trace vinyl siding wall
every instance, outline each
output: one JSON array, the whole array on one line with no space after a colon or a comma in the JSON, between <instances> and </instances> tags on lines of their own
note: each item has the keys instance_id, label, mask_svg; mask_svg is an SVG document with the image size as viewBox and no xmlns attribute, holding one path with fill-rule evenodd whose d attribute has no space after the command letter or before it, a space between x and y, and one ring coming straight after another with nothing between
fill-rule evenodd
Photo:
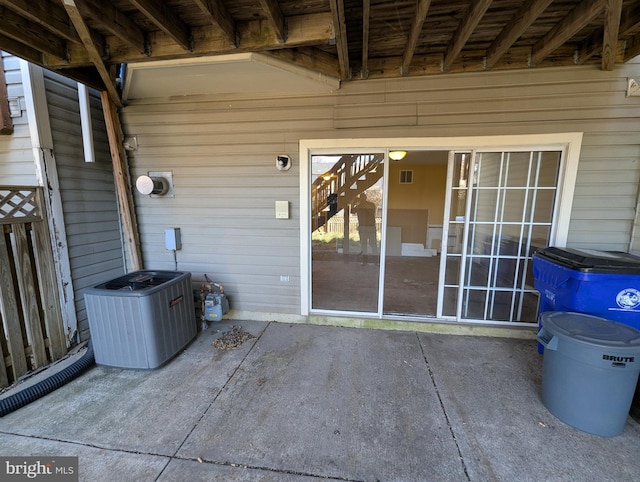
<instances>
[{"instance_id":1,"label":"vinyl siding wall","mask_svg":"<svg viewBox=\"0 0 640 482\"><path fill-rule=\"evenodd\" d=\"M640 66L630 64L607 73L591 67L454 75L347 83L336 93L258 98L250 95L202 96L132 101L122 112L125 133L138 136L138 150L129 154L133 177L152 171L173 171L175 197L152 198L135 194L145 267L153 269L174 269L173 254L164 248L164 228L181 227L183 248L177 252L177 268L192 272L196 281L205 273L224 284L234 309L249 312L300 313L299 169L298 148L299 139L402 137L453 137L580 132L584 135L568 241L571 247L629 251L636 211L640 172L640 97L625 97L627 78L640 76ZM290 201L291 219L275 220L274 205L275 200ZM282 173L274 168L277 154L289 154L293 160L293 169Z\"/></svg>"},{"instance_id":2,"label":"vinyl siding wall","mask_svg":"<svg viewBox=\"0 0 640 482\"><path fill-rule=\"evenodd\" d=\"M96 163L85 163L84 158L77 86L75 82L50 72L45 72L45 86L64 215L79 331L82 340L88 339L88 323L82 291L86 288L124 274L124 264L118 212L108 140L98 92L91 91L91 111Z\"/></svg>"},{"instance_id":3,"label":"vinyl siding wall","mask_svg":"<svg viewBox=\"0 0 640 482\"><path fill-rule=\"evenodd\" d=\"M38 185L27 114L23 109L21 117L13 117L14 133L9 135L0 135L0 185L11 185L34 186ZM3 60L8 97L23 99L24 95L19 58L0 52Z\"/></svg>"}]
</instances>

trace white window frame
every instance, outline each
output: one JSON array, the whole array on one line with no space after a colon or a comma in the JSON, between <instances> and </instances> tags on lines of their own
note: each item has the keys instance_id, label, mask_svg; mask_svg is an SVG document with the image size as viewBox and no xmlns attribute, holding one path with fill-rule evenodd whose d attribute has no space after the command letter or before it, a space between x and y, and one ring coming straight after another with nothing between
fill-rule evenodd
<instances>
[{"instance_id":1,"label":"white window frame","mask_svg":"<svg viewBox=\"0 0 640 482\"><path fill-rule=\"evenodd\" d=\"M407 150L436 150L440 151L479 150L494 149L502 152L511 149L536 151L542 149L556 149L563 152L560 170L554 228L551 233L551 244L560 247L566 247L583 133L579 132L561 133L471 137L431 137L352 139L303 139L299 141L300 185L300 245L301 315L308 316L310 308L311 239L310 222L311 155L348 152L352 150L385 151L398 149Z\"/></svg>"}]
</instances>

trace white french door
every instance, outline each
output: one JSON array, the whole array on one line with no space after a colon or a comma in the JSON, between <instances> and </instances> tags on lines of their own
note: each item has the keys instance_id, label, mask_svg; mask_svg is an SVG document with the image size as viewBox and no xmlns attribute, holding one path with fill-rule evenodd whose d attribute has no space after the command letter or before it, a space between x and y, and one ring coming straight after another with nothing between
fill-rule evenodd
<instances>
[{"instance_id":1,"label":"white french door","mask_svg":"<svg viewBox=\"0 0 640 482\"><path fill-rule=\"evenodd\" d=\"M443 245L442 270L444 274L440 289L441 313L443 317L466 320L515 322L535 322L537 314L537 294L533 287L532 256L535 250L550 245L552 238L563 151L557 150L515 151L479 151L451 152L449 162L449 186L445 230L448 241Z\"/></svg>"}]
</instances>

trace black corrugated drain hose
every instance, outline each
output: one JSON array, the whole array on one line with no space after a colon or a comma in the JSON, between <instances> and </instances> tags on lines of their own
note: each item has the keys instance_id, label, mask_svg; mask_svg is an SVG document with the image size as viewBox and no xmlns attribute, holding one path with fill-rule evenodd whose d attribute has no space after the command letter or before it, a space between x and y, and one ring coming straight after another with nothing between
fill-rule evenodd
<instances>
[{"instance_id":1,"label":"black corrugated drain hose","mask_svg":"<svg viewBox=\"0 0 640 482\"><path fill-rule=\"evenodd\" d=\"M0 400L0 418L50 393L66 384L77 377L90 367L94 365L95 361L91 340L86 351L82 357L69 366L45 379L14 394Z\"/></svg>"}]
</instances>

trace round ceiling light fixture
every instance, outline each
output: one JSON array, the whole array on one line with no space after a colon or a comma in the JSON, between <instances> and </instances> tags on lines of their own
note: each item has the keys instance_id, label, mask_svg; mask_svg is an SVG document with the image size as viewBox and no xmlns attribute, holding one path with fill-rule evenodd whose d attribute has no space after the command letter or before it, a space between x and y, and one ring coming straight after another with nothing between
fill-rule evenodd
<instances>
[{"instance_id":1,"label":"round ceiling light fixture","mask_svg":"<svg viewBox=\"0 0 640 482\"><path fill-rule=\"evenodd\" d=\"M408 152L399 150L389 151L389 158L395 161L399 161L403 159L406 155L407 153Z\"/></svg>"}]
</instances>

